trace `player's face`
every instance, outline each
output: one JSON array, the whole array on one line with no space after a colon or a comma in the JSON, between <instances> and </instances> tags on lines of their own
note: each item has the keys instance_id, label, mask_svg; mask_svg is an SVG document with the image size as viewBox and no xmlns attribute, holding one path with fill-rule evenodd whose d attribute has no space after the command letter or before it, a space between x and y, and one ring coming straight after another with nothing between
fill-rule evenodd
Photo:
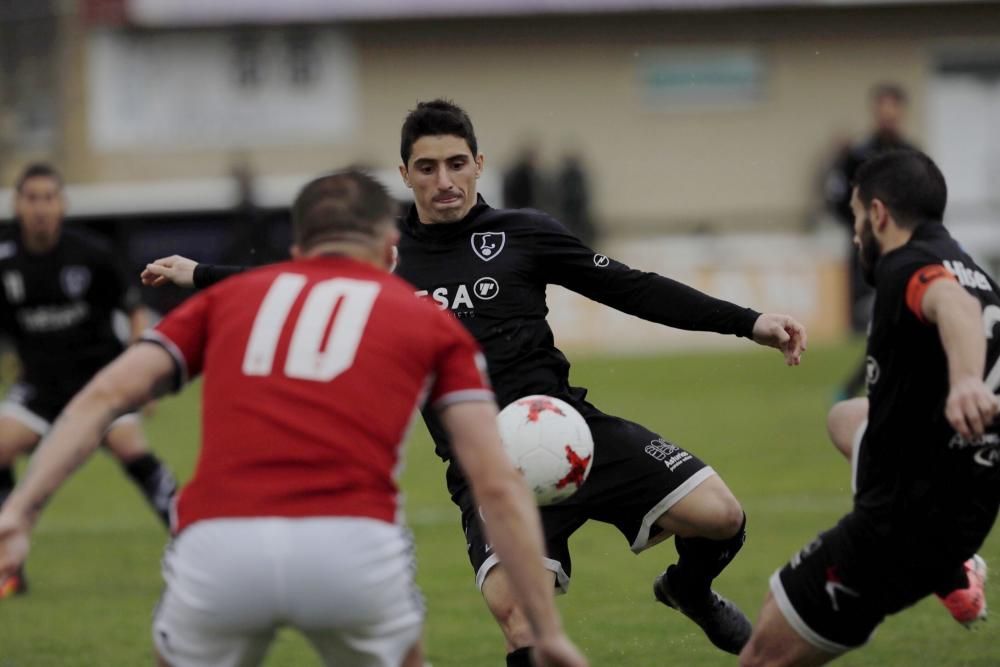
<instances>
[{"instance_id":1,"label":"player's face","mask_svg":"<svg viewBox=\"0 0 1000 667\"><path fill-rule=\"evenodd\" d=\"M483 166L483 155L473 155L465 139L452 135L423 136L414 143L408 164L400 166L400 172L406 185L413 190L414 199L421 222L428 223L445 223L461 221L476 203L477 197L476 183Z\"/></svg>"},{"instance_id":2,"label":"player's face","mask_svg":"<svg viewBox=\"0 0 1000 667\"><path fill-rule=\"evenodd\" d=\"M867 283L874 286L875 282L875 267L881 255L881 247L875 235L871 218L859 198L855 187L851 201L851 207L855 218L854 231L854 242L859 254L859 261L864 278Z\"/></svg>"},{"instance_id":3,"label":"player's face","mask_svg":"<svg viewBox=\"0 0 1000 667\"><path fill-rule=\"evenodd\" d=\"M20 223L22 233L32 245L43 248L55 243L58 238L65 211L65 203L60 183L46 175L27 179L22 185L15 198L15 213Z\"/></svg>"},{"instance_id":4,"label":"player's face","mask_svg":"<svg viewBox=\"0 0 1000 667\"><path fill-rule=\"evenodd\" d=\"M876 100L874 104L874 113L877 130L882 133L900 136L902 130L905 114L905 107L903 103L890 95L883 95Z\"/></svg>"}]
</instances>

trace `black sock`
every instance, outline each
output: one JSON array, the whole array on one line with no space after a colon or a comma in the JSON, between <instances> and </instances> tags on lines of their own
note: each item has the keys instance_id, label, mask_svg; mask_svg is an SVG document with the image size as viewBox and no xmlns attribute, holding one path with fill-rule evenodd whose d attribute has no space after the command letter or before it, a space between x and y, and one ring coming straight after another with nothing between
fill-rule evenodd
<instances>
[{"instance_id":1,"label":"black sock","mask_svg":"<svg viewBox=\"0 0 1000 667\"><path fill-rule=\"evenodd\" d=\"M2 505L13 489L15 484L15 479L13 469L12 467L0 467L0 507Z\"/></svg>"},{"instance_id":2,"label":"black sock","mask_svg":"<svg viewBox=\"0 0 1000 667\"><path fill-rule=\"evenodd\" d=\"M734 558L744 544L746 537L746 514L739 530L734 536L723 540L714 540L700 537L686 538L675 537L675 546L679 556L678 564L672 568L671 588L695 591L709 588L712 582Z\"/></svg>"},{"instance_id":3,"label":"black sock","mask_svg":"<svg viewBox=\"0 0 1000 667\"><path fill-rule=\"evenodd\" d=\"M170 506L177 487L176 481L173 475L159 459L150 452L122 465L127 474L140 489L163 523L169 528L170 524Z\"/></svg>"},{"instance_id":4,"label":"black sock","mask_svg":"<svg viewBox=\"0 0 1000 667\"><path fill-rule=\"evenodd\" d=\"M532 667L531 652L531 647L522 647L506 655L506 663L507 667Z\"/></svg>"}]
</instances>

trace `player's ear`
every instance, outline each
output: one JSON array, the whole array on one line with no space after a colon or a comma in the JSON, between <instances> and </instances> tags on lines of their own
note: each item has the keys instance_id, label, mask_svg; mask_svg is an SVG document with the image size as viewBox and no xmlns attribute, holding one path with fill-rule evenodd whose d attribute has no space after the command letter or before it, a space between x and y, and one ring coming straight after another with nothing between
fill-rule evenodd
<instances>
[{"instance_id":1,"label":"player's ear","mask_svg":"<svg viewBox=\"0 0 1000 667\"><path fill-rule=\"evenodd\" d=\"M879 232L883 231L890 217L888 209L882 200L873 197L870 208L869 214L872 224Z\"/></svg>"},{"instance_id":2,"label":"player's ear","mask_svg":"<svg viewBox=\"0 0 1000 667\"><path fill-rule=\"evenodd\" d=\"M407 188L413 189L408 177L408 171L406 165L400 164L398 168L402 179Z\"/></svg>"},{"instance_id":3,"label":"player's ear","mask_svg":"<svg viewBox=\"0 0 1000 667\"><path fill-rule=\"evenodd\" d=\"M479 178L483 170L485 162L485 158L483 154L479 153L475 158L476 168L476 178Z\"/></svg>"},{"instance_id":4,"label":"player's ear","mask_svg":"<svg viewBox=\"0 0 1000 667\"><path fill-rule=\"evenodd\" d=\"M301 247L297 244L292 244L289 250L290 256L294 259L298 259L302 257L302 252Z\"/></svg>"}]
</instances>

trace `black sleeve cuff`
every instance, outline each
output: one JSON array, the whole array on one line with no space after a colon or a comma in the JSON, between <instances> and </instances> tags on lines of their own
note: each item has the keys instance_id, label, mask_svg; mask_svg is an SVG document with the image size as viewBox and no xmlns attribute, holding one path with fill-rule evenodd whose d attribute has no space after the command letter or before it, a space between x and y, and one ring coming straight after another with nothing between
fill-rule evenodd
<instances>
[{"instance_id":1,"label":"black sleeve cuff","mask_svg":"<svg viewBox=\"0 0 1000 667\"><path fill-rule=\"evenodd\" d=\"M193 284L196 289L202 289L213 285L228 277L238 274L244 271L248 268L243 266L217 265L198 263L195 267L193 273Z\"/></svg>"},{"instance_id":2,"label":"black sleeve cuff","mask_svg":"<svg viewBox=\"0 0 1000 667\"><path fill-rule=\"evenodd\" d=\"M753 328L757 320L761 315L761 313L750 308L745 308L738 322L735 334L738 336L753 340Z\"/></svg>"}]
</instances>

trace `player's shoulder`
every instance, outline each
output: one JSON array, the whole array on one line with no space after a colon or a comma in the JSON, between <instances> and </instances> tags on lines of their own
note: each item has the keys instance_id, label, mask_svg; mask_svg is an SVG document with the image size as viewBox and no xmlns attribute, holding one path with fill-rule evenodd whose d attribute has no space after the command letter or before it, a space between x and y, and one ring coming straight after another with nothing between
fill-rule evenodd
<instances>
[{"instance_id":1,"label":"player's shoulder","mask_svg":"<svg viewBox=\"0 0 1000 667\"><path fill-rule=\"evenodd\" d=\"M911 238L906 244L882 257L879 262L878 273L883 280L897 278L906 281L918 269L930 264L939 264L962 255L961 249L942 224L929 224L918 227Z\"/></svg>"},{"instance_id":2,"label":"player's shoulder","mask_svg":"<svg viewBox=\"0 0 1000 667\"><path fill-rule=\"evenodd\" d=\"M502 208L498 209L490 209L478 218L476 227L489 227L496 231L503 231L531 233L550 231L563 233L567 232L565 226L552 216L544 211L530 208L512 209Z\"/></svg>"}]
</instances>

